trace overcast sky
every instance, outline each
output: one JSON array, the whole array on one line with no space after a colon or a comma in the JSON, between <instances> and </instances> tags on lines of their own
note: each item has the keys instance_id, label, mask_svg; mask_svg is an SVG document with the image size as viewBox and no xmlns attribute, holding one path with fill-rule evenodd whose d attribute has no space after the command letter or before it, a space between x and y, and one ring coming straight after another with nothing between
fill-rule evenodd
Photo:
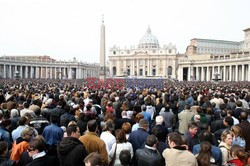
<instances>
[{"instance_id":1,"label":"overcast sky","mask_svg":"<svg viewBox=\"0 0 250 166\"><path fill-rule=\"evenodd\" d=\"M187 46L192 38L200 38L239 41L244 40L244 34L242 30L250 27L250 0L0 0L0 56L7 55L48 55L58 60L68 60L74 57L79 60L89 62L99 62L100 38L100 31L102 16L103 14L106 28L106 57L110 48L114 45L124 48L125 46L129 49L131 45L137 46L140 39L146 32L148 25L150 25L152 32L158 39L160 46L170 43L175 44L179 53L184 53Z\"/></svg>"}]
</instances>

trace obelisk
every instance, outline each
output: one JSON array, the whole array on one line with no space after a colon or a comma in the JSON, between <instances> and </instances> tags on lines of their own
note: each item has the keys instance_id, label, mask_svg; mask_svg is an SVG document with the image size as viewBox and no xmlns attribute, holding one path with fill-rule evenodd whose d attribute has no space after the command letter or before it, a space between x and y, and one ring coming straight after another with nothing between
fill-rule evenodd
<instances>
[{"instance_id":1,"label":"obelisk","mask_svg":"<svg viewBox=\"0 0 250 166\"><path fill-rule=\"evenodd\" d=\"M100 42L100 67L99 78L103 80L104 82L106 78L106 64L105 49L105 32L104 17L102 17L101 33Z\"/></svg>"}]
</instances>

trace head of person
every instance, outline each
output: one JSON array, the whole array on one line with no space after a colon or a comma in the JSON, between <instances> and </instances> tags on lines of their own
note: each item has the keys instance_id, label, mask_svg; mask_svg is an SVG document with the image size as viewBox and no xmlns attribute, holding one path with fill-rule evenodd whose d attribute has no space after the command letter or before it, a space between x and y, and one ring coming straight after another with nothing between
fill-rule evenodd
<instances>
[{"instance_id":1,"label":"head of person","mask_svg":"<svg viewBox=\"0 0 250 166\"><path fill-rule=\"evenodd\" d=\"M114 131L115 127L115 125L112 119L108 119L105 124L104 129L103 127L103 131L110 131L110 132Z\"/></svg>"},{"instance_id":2,"label":"head of person","mask_svg":"<svg viewBox=\"0 0 250 166\"><path fill-rule=\"evenodd\" d=\"M160 115L158 116L157 116L155 120L156 122L156 124L162 124L164 120L162 116Z\"/></svg>"},{"instance_id":3,"label":"head of person","mask_svg":"<svg viewBox=\"0 0 250 166\"><path fill-rule=\"evenodd\" d=\"M230 156L234 157L232 158L234 159L238 159L244 163L244 165L247 165L247 161L249 157L248 153L246 152L245 152L244 148L240 147L242 146L237 145L233 145L230 149Z\"/></svg>"},{"instance_id":4,"label":"head of person","mask_svg":"<svg viewBox=\"0 0 250 166\"><path fill-rule=\"evenodd\" d=\"M34 129L31 127L28 126L26 127L25 128L21 133L21 137L24 139L29 141L34 134Z\"/></svg>"},{"instance_id":5,"label":"head of person","mask_svg":"<svg viewBox=\"0 0 250 166\"><path fill-rule=\"evenodd\" d=\"M242 111L240 114L240 118L242 121L246 121L248 118L248 112L246 111Z\"/></svg>"},{"instance_id":6,"label":"head of person","mask_svg":"<svg viewBox=\"0 0 250 166\"><path fill-rule=\"evenodd\" d=\"M158 141L157 137L154 135L150 135L148 136L147 136L146 140L146 144L147 146L156 148Z\"/></svg>"},{"instance_id":7,"label":"head of person","mask_svg":"<svg viewBox=\"0 0 250 166\"><path fill-rule=\"evenodd\" d=\"M8 143L3 141L1 141L0 144L0 156L6 156L8 152Z\"/></svg>"},{"instance_id":8,"label":"head of person","mask_svg":"<svg viewBox=\"0 0 250 166\"><path fill-rule=\"evenodd\" d=\"M120 162L122 166L130 166L131 162L131 155L129 150L125 149L121 151L119 155Z\"/></svg>"},{"instance_id":9,"label":"head of person","mask_svg":"<svg viewBox=\"0 0 250 166\"><path fill-rule=\"evenodd\" d=\"M143 128L143 129L147 130L147 129L149 125L148 121L144 119L141 119L139 122L139 128Z\"/></svg>"},{"instance_id":10,"label":"head of person","mask_svg":"<svg viewBox=\"0 0 250 166\"><path fill-rule=\"evenodd\" d=\"M147 108L146 105L142 105L141 108L142 111L145 112Z\"/></svg>"},{"instance_id":11,"label":"head of person","mask_svg":"<svg viewBox=\"0 0 250 166\"><path fill-rule=\"evenodd\" d=\"M197 161L199 165L205 166L209 166L210 164L210 160L212 152L211 153L212 146L209 142L205 141L201 143L200 146L201 149L198 156L197 157Z\"/></svg>"},{"instance_id":12,"label":"head of person","mask_svg":"<svg viewBox=\"0 0 250 166\"><path fill-rule=\"evenodd\" d=\"M168 134L168 139L167 137L168 141L168 144L170 148L174 148L176 146L181 146L183 141L182 142L182 138L180 134L176 132L171 132L173 133Z\"/></svg>"},{"instance_id":13,"label":"head of person","mask_svg":"<svg viewBox=\"0 0 250 166\"><path fill-rule=\"evenodd\" d=\"M226 116L223 121L223 123L226 127L233 126L234 122L232 117L228 116Z\"/></svg>"},{"instance_id":14,"label":"head of person","mask_svg":"<svg viewBox=\"0 0 250 166\"><path fill-rule=\"evenodd\" d=\"M233 145L232 144L233 136L234 136L232 131L226 129L226 130L223 131L221 135L221 141L222 141L228 145L229 146Z\"/></svg>"},{"instance_id":15,"label":"head of person","mask_svg":"<svg viewBox=\"0 0 250 166\"><path fill-rule=\"evenodd\" d=\"M135 122L138 123L139 123L140 119L143 119L144 117L144 115L140 113L138 113L135 117Z\"/></svg>"},{"instance_id":16,"label":"head of person","mask_svg":"<svg viewBox=\"0 0 250 166\"><path fill-rule=\"evenodd\" d=\"M242 137L242 131L240 127L236 125L233 125L231 128L231 130L234 134L235 137L239 137L237 136Z\"/></svg>"},{"instance_id":17,"label":"head of person","mask_svg":"<svg viewBox=\"0 0 250 166\"><path fill-rule=\"evenodd\" d=\"M1 121L0 126L1 126L6 129L9 129L11 125L11 120L7 119L5 119Z\"/></svg>"},{"instance_id":18,"label":"head of person","mask_svg":"<svg viewBox=\"0 0 250 166\"><path fill-rule=\"evenodd\" d=\"M191 122L190 124L189 122L188 129L189 133L193 134L191 135L196 135L198 131L198 124L195 122Z\"/></svg>"},{"instance_id":19,"label":"head of person","mask_svg":"<svg viewBox=\"0 0 250 166\"><path fill-rule=\"evenodd\" d=\"M126 133L121 129L117 129L115 133L116 133L116 139L117 143L122 143L127 142L126 135Z\"/></svg>"},{"instance_id":20,"label":"head of person","mask_svg":"<svg viewBox=\"0 0 250 166\"><path fill-rule=\"evenodd\" d=\"M29 123L29 120L24 116L25 117L21 117L18 122L19 126L23 126Z\"/></svg>"},{"instance_id":21,"label":"head of person","mask_svg":"<svg viewBox=\"0 0 250 166\"><path fill-rule=\"evenodd\" d=\"M131 132L131 124L129 122L125 122L124 124L123 122L122 129L126 134L132 133Z\"/></svg>"},{"instance_id":22,"label":"head of person","mask_svg":"<svg viewBox=\"0 0 250 166\"><path fill-rule=\"evenodd\" d=\"M29 146L28 151L30 157L32 157L32 156L41 152L45 151L46 147L46 143L44 138L42 137L44 136L39 135L37 136L29 142Z\"/></svg>"},{"instance_id":23,"label":"head of person","mask_svg":"<svg viewBox=\"0 0 250 166\"><path fill-rule=\"evenodd\" d=\"M91 153L87 156L86 157L84 160L85 166L101 166L102 164L101 156L100 154L96 152L93 152Z\"/></svg>"},{"instance_id":24,"label":"head of person","mask_svg":"<svg viewBox=\"0 0 250 166\"><path fill-rule=\"evenodd\" d=\"M51 123L56 124L58 122L59 118L59 116L55 114L51 114L50 117L50 119Z\"/></svg>"},{"instance_id":25,"label":"head of person","mask_svg":"<svg viewBox=\"0 0 250 166\"><path fill-rule=\"evenodd\" d=\"M80 129L76 124L72 124L68 126L66 130L67 134L67 136L77 138L77 140L80 136Z\"/></svg>"},{"instance_id":26,"label":"head of person","mask_svg":"<svg viewBox=\"0 0 250 166\"><path fill-rule=\"evenodd\" d=\"M90 120L87 124L87 128L89 132L96 132L98 127L96 120Z\"/></svg>"},{"instance_id":27,"label":"head of person","mask_svg":"<svg viewBox=\"0 0 250 166\"><path fill-rule=\"evenodd\" d=\"M212 131L206 130L204 130L204 132L203 130L199 136L200 143L201 142L202 142L206 141L212 144L213 144L213 136L211 132Z\"/></svg>"}]
</instances>

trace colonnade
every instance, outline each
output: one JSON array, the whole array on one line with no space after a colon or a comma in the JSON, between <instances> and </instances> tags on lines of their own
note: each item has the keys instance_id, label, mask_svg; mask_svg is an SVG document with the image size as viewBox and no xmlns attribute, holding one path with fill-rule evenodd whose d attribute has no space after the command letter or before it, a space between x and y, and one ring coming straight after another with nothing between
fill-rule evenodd
<instances>
[{"instance_id":1,"label":"colonnade","mask_svg":"<svg viewBox=\"0 0 250 166\"><path fill-rule=\"evenodd\" d=\"M5 64L0 64L0 78L14 78L18 75L20 78L43 79L81 79L89 77L98 77L99 73L98 67L93 69L91 68L87 68L80 66L68 66L70 65L57 67L50 65L33 65L29 64L25 65L21 64L11 64L3 63Z\"/></svg>"},{"instance_id":2,"label":"colonnade","mask_svg":"<svg viewBox=\"0 0 250 166\"><path fill-rule=\"evenodd\" d=\"M224 81L250 81L250 64L244 64L244 61L242 64L238 64L214 65L207 65L209 66L201 65L197 65L181 66L179 67L178 78L179 80L196 81L209 81L217 79Z\"/></svg>"}]
</instances>

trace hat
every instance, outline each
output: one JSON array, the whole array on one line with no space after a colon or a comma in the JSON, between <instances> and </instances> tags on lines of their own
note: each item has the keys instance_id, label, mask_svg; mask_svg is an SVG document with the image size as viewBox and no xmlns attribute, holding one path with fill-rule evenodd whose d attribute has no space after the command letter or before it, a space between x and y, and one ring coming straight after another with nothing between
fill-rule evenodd
<instances>
[{"instance_id":1,"label":"hat","mask_svg":"<svg viewBox=\"0 0 250 166\"><path fill-rule=\"evenodd\" d=\"M158 123L162 124L164 120L162 116L157 116L156 119L156 123Z\"/></svg>"},{"instance_id":2,"label":"hat","mask_svg":"<svg viewBox=\"0 0 250 166\"><path fill-rule=\"evenodd\" d=\"M140 119L139 123L139 127L145 127L149 126L148 121L144 119Z\"/></svg>"}]
</instances>

